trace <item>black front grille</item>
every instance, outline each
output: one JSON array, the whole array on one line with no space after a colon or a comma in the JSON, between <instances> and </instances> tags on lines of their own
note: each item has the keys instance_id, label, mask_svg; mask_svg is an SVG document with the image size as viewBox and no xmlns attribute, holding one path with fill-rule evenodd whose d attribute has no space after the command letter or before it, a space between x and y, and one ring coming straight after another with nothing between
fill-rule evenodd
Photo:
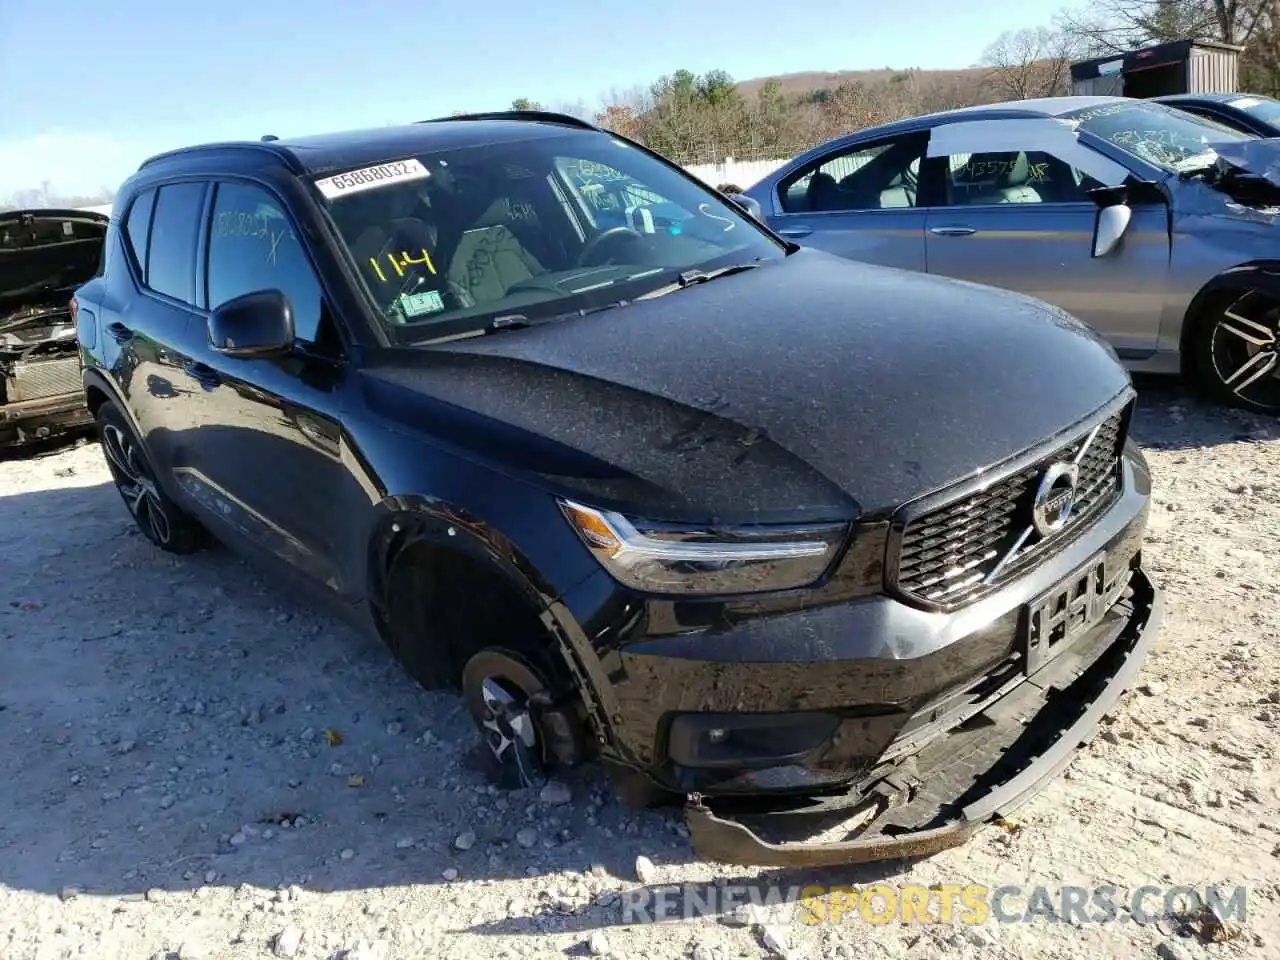
<instances>
[{"instance_id":1,"label":"black front grille","mask_svg":"<svg viewBox=\"0 0 1280 960\"><path fill-rule=\"evenodd\" d=\"M1051 553L1055 544L1065 544L1116 497L1119 491L1120 461L1128 415L1128 406L1101 422L1080 463L1077 503L1066 528L1043 540L1030 529L1032 500L1045 468L1056 461L1073 461L1095 427L1084 428L1074 439L1013 474L908 520L902 531L895 586L904 594L932 606L951 608L973 601Z\"/></svg>"}]
</instances>

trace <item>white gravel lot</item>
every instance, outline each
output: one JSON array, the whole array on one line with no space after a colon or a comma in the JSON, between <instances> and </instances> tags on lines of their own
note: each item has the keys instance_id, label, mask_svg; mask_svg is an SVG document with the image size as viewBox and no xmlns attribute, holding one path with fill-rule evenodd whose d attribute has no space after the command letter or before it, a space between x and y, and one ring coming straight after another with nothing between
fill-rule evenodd
<instances>
[{"instance_id":1,"label":"white gravel lot","mask_svg":"<svg viewBox=\"0 0 1280 960\"><path fill-rule=\"evenodd\" d=\"M219 549L181 561L161 554L134 531L94 443L0 465L0 958L468 958L603 955L652 958L821 957L1179 958L1280 956L1280 550L1280 423L1205 406L1172 386L1144 384L1138 433L1157 473L1157 500L1148 554L1168 598L1166 623L1138 688L1063 777L1020 812L1020 824L987 829L966 847L914 864L771 875L695 861L677 813L631 811L614 801L597 767L584 768L569 784L571 802L491 792L473 762L477 740L455 696L418 690L377 643L322 615ZM853 914L838 924L785 923L786 908L743 925L742 914L624 925L618 896L636 888L639 855L655 863L647 883L745 882L1033 885L1114 885L1123 892L1146 884L1247 887L1246 920L1221 926L1166 915L1150 922L872 924Z\"/></svg>"}]
</instances>

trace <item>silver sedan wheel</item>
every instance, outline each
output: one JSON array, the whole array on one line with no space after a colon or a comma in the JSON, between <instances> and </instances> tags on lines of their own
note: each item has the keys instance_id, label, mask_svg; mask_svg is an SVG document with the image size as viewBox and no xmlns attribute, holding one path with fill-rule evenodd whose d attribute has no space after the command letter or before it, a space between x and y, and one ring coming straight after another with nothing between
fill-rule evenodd
<instances>
[{"instance_id":1,"label":"silver sedan wheel","mask_svg":"<svg viewBox=\"0 0 1280 960\"><path fill-rule=\"evenodd\" d=\"M1280 310L1274 302L1251 290L1235 301L1222 312L1214 328L1210 344L1210 353L1215 375L1225 389L1250 406L1271 410L1280 410L1280 337L1277 326L1280 321Z\"/></svg>"}]
</instances>

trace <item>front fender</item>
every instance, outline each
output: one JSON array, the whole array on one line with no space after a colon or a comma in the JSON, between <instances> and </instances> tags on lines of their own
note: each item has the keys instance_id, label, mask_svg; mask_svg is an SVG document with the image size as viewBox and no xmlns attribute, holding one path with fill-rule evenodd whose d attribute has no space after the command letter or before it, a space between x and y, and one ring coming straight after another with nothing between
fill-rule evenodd
<instances>
[{"instance_id":1,"label":"front fender","mask_svg":"<svg viewBox=\"0 0 1280 960\"><path fill-rule=\"evenodd\" d=\"M377 516L369 551L370 604L378 629L386 631L386 608L383 602L388 576L399 555L408 545L427 542L483 563L533 603L575 685L601 743L613 743L611 718L617 713L611 688L598 656L589 639L559 598L563 592L511 539L491 524L455 505L420 495L387 496L375 508ZM598 571L595 567L570 586Z\"/></svg>"}]
</instances>

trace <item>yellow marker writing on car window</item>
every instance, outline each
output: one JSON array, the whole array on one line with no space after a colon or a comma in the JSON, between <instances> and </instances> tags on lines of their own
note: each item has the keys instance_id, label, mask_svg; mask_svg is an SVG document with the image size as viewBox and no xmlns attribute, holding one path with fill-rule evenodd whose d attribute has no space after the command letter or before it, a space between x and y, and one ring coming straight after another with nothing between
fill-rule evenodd
<instances>
[{"instance_id":1,"label":"yellow marker writing on car window","mask_svg":"<svg viewBox=\"0 0 1280 960\"><path fill-rule=\"evenodd\" d=\"M402 260L400 266L415 265L425 265L433 275L437 272L428 252L424 249L421 249L422 258L415 260L406 252L401 253Z\"/></svg>"},{"instance_id":2,"label":"yellow marker writing on car window","mask_svg":"<svg viewBox=\"0 0 1280 960\"><path fill-rule=\"evenodd\" d=\"M438 274L429 254L426 250L421 250L422 258L414 259L409 253L402 251L398 260L396 254L388 253L387 257L397 276L404 277L404 268L413 265L425 265L432 274ZM376 258L369 258L374 271L382 282L387 282L387 277L381 268Z\"/></svg>"}]
</instances>

